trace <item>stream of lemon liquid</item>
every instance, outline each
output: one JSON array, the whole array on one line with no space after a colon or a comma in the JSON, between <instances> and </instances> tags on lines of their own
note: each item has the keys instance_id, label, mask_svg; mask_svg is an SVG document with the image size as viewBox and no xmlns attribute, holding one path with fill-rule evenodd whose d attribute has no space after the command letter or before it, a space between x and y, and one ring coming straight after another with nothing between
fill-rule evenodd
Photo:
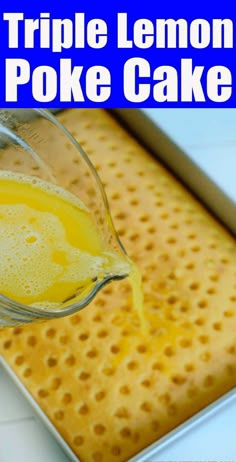
<instances>
[{"instance_id":1,"label":"stream of lemon liquid","mask_svg":"<svg viewBox=\"0 0 236 462\"><path fill-rule=\"evenodd\" d=\"M91 284L95 279L102 280L105 276L110 274L121 275L128 274L133 292L133 305L138 311L141 320L143 319L141 279L138 269L128 258L119 256L109 251L106 247L102 236L96 225L90 212L79 199L62 188L38 179L19 174L2 171L0 177L0 293L17 302L28 305L46 308L54 308L63 307L63 303L68 300L72 303L76 302L75 294L80 290L83 294L91 288Z\"/></svg>"}]
</instances>

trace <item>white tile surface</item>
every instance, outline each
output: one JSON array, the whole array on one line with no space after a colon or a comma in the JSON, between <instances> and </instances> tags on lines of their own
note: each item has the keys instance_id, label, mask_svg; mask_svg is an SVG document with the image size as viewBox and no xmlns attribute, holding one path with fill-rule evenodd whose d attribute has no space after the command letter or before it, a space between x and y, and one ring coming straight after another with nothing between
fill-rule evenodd
<instances>
[{"instance_id":1,"label":"white tile surface","mask_svg":"<svg viewBox=\"0 0 236 462\"><path fill-rule=\"evenodd\" d=\"M159 453L154 462L164 461L163 462L171 461L175 462L192 461L205 462L209 461L224 462L236 462L236 444L235 440L236 422L236 398L233 404L227 406L213 417L207 420L201 425L196 426L194 430L189 432L182 438L176 441L167 448Z\"/></svg>"},{"instance_id":2,"label":"white tile surface","mask_svg":"<svg viewBox=\"0 0 236 462\"><path fill-rule=\"evenodd\" d=\"M236 201L236 109L221 109L217 110L207 109L188 110L184 109L160 109L156 110L150 109L143 111L148 114L154 122L158 124L198 165L203 168L212 179L232 198Z\"/></svg>"},{"instance_id":3,"label":"white tile surface","mask_svg":"<svg viewBox=\"0 0 236 462\"><path fill-rule=\"evenodd\" d=\"M5 373L4 369L0 365L0 425L4 422L11 421L18 419L24 419L33 416L32 408L25 400L20 393L16 388L14 384ZM0 434L1 436L1 429Z\"/></svg>"},{"instance_id":4,"label":"white tile surface","mask_svg":"<svg viewBox=\"0 0 236 462\"><path fill-rule=\"evenodd\" d=\"M165 130L173 139L177 140L182 147L203 146L209 145L216 146L219 144L223 147L227 144L236 144L236 131L235 127L236 115L236 109L222 109L218 110L214 109L148 109L143 110L154 118Z\"/></svg>"},{"instance_id":5,"label":"white tile surface","mask_svg":"<svg viewBox=\"0 0 236 462\"><path fill-rule=\"evenodd\" d=\"M220 188L226 192L232 198L236 201L236 141L233 145L226 145L222 147L221 145L215 146L192 146L190 151L192 159L205 171L207 171L209 176L213 178L217 183Z\"/></svg>"},{"instance_id":6,"label":"white tile surface","mask_svg":"<svg viewBox=\"0 0 236 462\"><path fill-rule=\"evenodd\" d=\"M68 462L67 456L63 453L61 449L42 424L33 417L23 420L8 422L5 424L0 424L0 462Z\"/></svg>"},{"instance_id":7,"label":"white tile surface","mask_svg":"<svg viewBox=\"0 0 236 462\"><path fill-rule=\"evenodd\" d=\"M218 182L218 184L225 188L232 198L236 199L236 110L169 110L148 110L148 112L177 143ZM68 458L62 451L54 439L38 420L30 406L16 388L0 366L0 462L69 462ZM164 462L171 461L175 462L194 461L236 462L236 396L233 405L225 408L167 448L156 456L154 460L146 462Z\"/></svg>"}]
</instances>

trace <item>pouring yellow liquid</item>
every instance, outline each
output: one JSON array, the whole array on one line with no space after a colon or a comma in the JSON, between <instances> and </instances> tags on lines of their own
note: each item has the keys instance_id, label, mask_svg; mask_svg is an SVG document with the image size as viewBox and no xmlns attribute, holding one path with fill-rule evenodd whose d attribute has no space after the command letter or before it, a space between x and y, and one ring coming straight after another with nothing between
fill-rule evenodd
<instances>
[{"instance_id":1,"label":"pouring yellow liquid","mask_svg":"<svg viewBox=\"0 0 236 462\"><path fill-rule=\"evenodd\" d=\"M2 171L0 177L0 293L15 301L23 304L46 308L61 307L70 299L73 304L73 298L78 292L84 294L95 280L101 280L108 275L114 274L119 275L129 274L133 291L134 304L142 313L142 295L138 273L133 264L124 256L123 258L111 252L106 248L101 234L96 225L90 212L78 198L61 188L38 179L19 174Z\"/></svg>"}]
</instances>

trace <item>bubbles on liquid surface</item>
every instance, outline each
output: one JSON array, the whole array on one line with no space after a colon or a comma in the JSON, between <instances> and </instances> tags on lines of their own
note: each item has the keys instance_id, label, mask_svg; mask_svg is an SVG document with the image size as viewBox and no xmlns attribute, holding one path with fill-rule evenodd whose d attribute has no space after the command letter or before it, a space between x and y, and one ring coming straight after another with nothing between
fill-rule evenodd
<instances>
[{"instance_id":1,"label":"bubbles on liquid surface","mask_svg":"<svg viewBox=\"0 0 236 462\"><path fill-rule=\"evenodd\" d=\"M79 288L86 288L97 278L110 273L121 273L124 269L128 270L128 265L113 254L105 251L101 248L97 253L81 250L80 245L82 241L87 239L89 244L92 238L88 238L93 221L87 220L86 228L80 236L78 228L79 239L72 245L60 216L57 212L63 202L64 211L68 216L72 209L71 205L77 205L73 212L79 220L84 218L85 206L80 207L80 201L59 187L49 186L45 182L38 180L30 185L30 190L24 189L21 198L21 189L19 192L20 200L14 192L14 187L22 183L22 187L31 181L13 173L12 177L1 173L0 182L1 187L1 179L10 179L4 185L1 202L4 202L4 190L9 195L10 188L13 195L9 203L0 203L0 292L18 302L46 308L57 307L65 300L74 296ZM50 197L54 199L52 212L43 210L38 204L39 198L37 194L40 189L44 194L43 199L44 203L50 202ZM22 202L26 192L32 196L30 205ZM68 202L68 210L64 207Z\"/></svg>"},{"instance_id":2,"label":"bubbles on liquid surface","mask_svg":"<svg viewBox=\"0 0 236 462\"><path fill-rule=\"evenodd\" d=\"M1 255L0 266L0 287L4 287L4 291L11 293L13 286L15 297L23 297L27 294L37 298L41 294L45 292L51 286L55 283L70 283L79 281L84 282L88 277L93 278L102 267L104 262L103 257L94 257L87 253L83 252L69 244L66 237L64 229L60 221L56 216L49 213L37 211L25 205L17 204L0 205L1 224L0 231L0 251ZM32 224L32 217L34 220Z\"/></svg>"}]
</instances>

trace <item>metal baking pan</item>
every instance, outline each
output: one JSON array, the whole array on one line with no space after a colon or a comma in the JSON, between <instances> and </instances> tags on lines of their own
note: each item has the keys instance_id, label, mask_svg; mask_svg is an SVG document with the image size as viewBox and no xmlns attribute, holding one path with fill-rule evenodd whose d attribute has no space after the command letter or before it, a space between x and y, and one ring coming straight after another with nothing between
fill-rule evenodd
<instances>
[{"instance_id":1,"label":"metal baking pan","mask_svg":"<svg viewBox=\"0 0 236 462\"><path fill-rule=\"evenodd\" d=\"M175 145L169 137L161 130L140 110L113 109L111 114L116 118L124 125L126 129L130 130L142 143L172 171L205 206L233 235L236 235L236 205L224 192L220 190L214 182L193 162L189 158L179 147ZM236 391L233 389L200 411L170 432L131 458L126 462L143 462L154 461L158 454L195 427L227 406L236 401ZM80 462L78 458L56 429L29 392L20 381L8 364L1 356L0 363L8 374L24 397L26 398L36 413L54 437L58 443L70 459L75 462Z\"/></svg>"}]
</instances>

